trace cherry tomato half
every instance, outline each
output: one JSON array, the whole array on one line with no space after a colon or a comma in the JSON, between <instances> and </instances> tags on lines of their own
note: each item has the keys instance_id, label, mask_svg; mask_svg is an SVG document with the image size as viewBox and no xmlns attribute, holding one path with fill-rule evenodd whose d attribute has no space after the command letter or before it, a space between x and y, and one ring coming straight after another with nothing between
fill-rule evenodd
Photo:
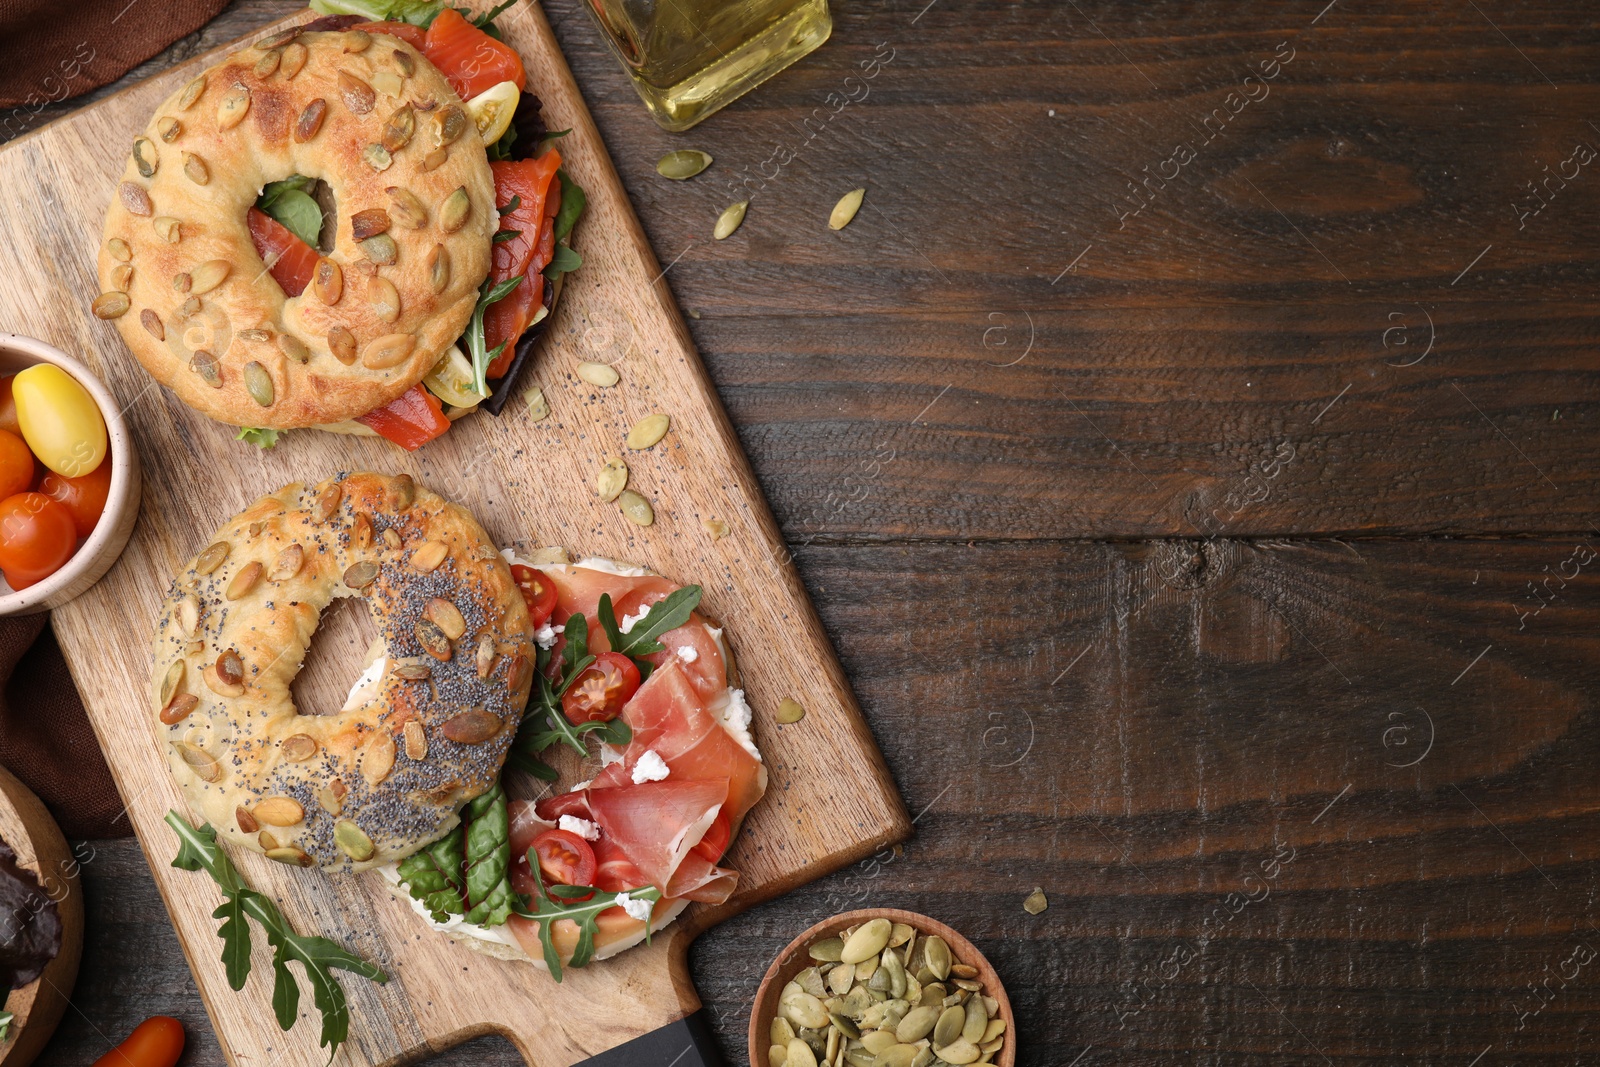
<instances>
[{"instance_id":1,"label":"cherry tomato half","mask_svg":"<svg viewBox=\"0 0 1600 1067\"><path fill-rule=\"evenodd\" d=\"M36 460L26 444L16 432L0 429L0 499L28 490L33 482Z\"/></svg>"},{"instance_id":2,"label":"cherry tomato half","mask_svg":"<svg viewBox=\"0 0 1600 1067\"><path fill-rule=\"evenodd\" d=\"M594 851L588 842L573 832L559 829L552 829L540 834L530 845L530 862L537 860L539 870L546 884L559 884L579 886L592 885L596 870L596 859Z\"/></svg>"},{"instance_id":3,"label":"cherry tomato half","mask_svg":"<svg viewBox=\"0 0 1600 1067\"><path fill-rule=\"evenodd\" d=\"M38 491L62 504L71 514L79 538L87 538L93 531L103 511L109 495L113 465L107 460L89 474L78 478L66 478L52 471L47 473L40 484Z\"/></svg>"},{"instance_id":4,"label":"cherry tomato half","mask_svg":"<svg viewBox=\"0 0 1600 1067\"><path fill-rule=\"evenodd\" d=\"M605 652L599 654L595 662L583 671L562 697L563 712L574 725L592 721L609 721L619 716L640 685L640 672L628 657L619 653Z\"/></svg>"},{"instance_id":5,"label":"cherry tomato half","mask_svg":"<svg viewBox=\"0 0 1600 1067\"><path fill-rule=\"evenodd\" d=\"M181 1022L171 1017L155 1016L138 1025L123 1042L96 1061L94 1067L174 1067L180 1057L185 1045L185 1035Z\"/></svg>"},{"instance_id":6,"label":"cherry tomato half","mask_svg":"<svg viewBox=\"0 0 1600 1067\"><path fill-rule=\"evenodd\" d=\"M731 840L731 826L727 809L722 808L702 839L690 850L712 864L716 864L726 852Z\"/></svg>"},{"instance_id":7,"label":"cherry tomato half","mask_svg":"<svg viewBox=\"0 0 1600 1067\"><path fill-rule=\"evenodd\" d=\"M524 599L534 628L538 628L548 621L556 606L557 592L554 583L542 572L530 566L515 564L510 569Z\"/></svg>"},{"instance_id":8,"label":"cherry tomato half","mask_svg":"<svg viewBox=\"0 0 1600 1067\"><path fill-rule=\"evenodd\" d=\"M56 571L69 560L75 551L77 536L72 516L66 507L42 493L24 492L0 500L0 569L13 590L19 590L37 583Z\"/></svg>"}]
</instances>

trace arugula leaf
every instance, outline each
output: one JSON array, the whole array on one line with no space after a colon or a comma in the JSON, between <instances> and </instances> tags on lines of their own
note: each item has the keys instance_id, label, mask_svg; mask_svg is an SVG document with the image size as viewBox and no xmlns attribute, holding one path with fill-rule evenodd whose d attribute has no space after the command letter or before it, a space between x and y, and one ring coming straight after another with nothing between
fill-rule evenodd
<instances>
[{"instance_id":1,"label":"arugula leaf","mask_svg":"<svg viewBox=\"0 0 1600 1067\"><path fill-rule=\"evenodd\" d=\"M503 342L491 351L487 351L483 320L488 307L508 296L523 280L523 274L504 280L490 288L489 279L485 279L466 334L468 353L474 372L473 389L481 396L488 396L490 391L486 377L487 369L504 348L507 342Z\"/></svg>"},{"instance_id":2,"label":"arugula leaf","mask_svg":"<svg viewBox=\"0 0 1600 1067\"><path fill-rule=\"evenodd\" d=\"M466 839L466 895L469 908L464 917L467 922L483 926L494 926L504 924L516 899L509 882L510 856L508 804L501 782L497 781L491 789L469 803L464 813L467 824Z\"/></svg>"},{"instance_id":3,"label":"arugula leaf","mask_svg":"<svg viewBox=\"0 0 1600 1067\"><path fill-rule=\"evenodd\" d=\"M444 4L438 0L310 0L311 9L325 15L351 14L363 16L369 21L398 20L426 28L443 8Z\"/></svg>"},{"instance_id":4,"label":"arugula leaf","mask_svg":"<svg viewBox=\"0 0 1600 1067\"><path fill-rule=\"evenodd\" d=\"M235 439L249 442L264 450L274 447L280 434L279 430L269 428L241 427Z\"/></svg>"},{"instance_id":5,"label":"arugula leaf","mask_svg":"<svg viewBox=\"0 0 1600 1067\"><path fill-rule=\"evenodd\" d=\"M495 18L513 6L517 0L503 0L503 2L493 8L488 12L471 20L474 26L484 29L490 26Z\"/></svg>"},{"instance_id":6,"label":"arugula leaf","mask_svg":"<svg viewBox=\"0 0 1600 1067\"><path fill-rule=\"evenodd\" d=\"M701 600L702 588L696 584L676 589L665 598L650 605L646 615L640 619L625 633L617 626L609 594L600 595L599 616L613 650L635 659L662 651L664 647L657 639L664 634L685 624Z\"/></svg>"},{"instance_id":7,"label":"arugula leaf","mask_svg":"<svg viewBox=\"0 0 1600 1067\"><path fill-rule=\"evenodd\" d=\"M266 184L256 204L259 209L287 228L308 245L316 248L323 223L323 214L320 206L310 193L316 179L298 175L287 179Z\"/></svg>"},{"instance_id":8,"label":"arugula leaf","mask_svg":"<svg viewBox=\"0 0 1600 1067\"><path fill-rule=\"evenodd\" d=\"M544 277L553 281L562 274L574 271L582 265L583 261L581 255L567 245L556 243L551 263L543 270Z\"/></svg>"},{"instance_id":9,"label":"arugula leaf","mask_svg":"<svg viewBox=\"0 0 1600 1067\"><path fill-rule=\"evenodd\" d=\"M546 888L541 879L535 879L536 893L532 911L523 905L516 908L516 914L537 921L544 959L553 978L559 983L563 978L562 964L551 931L554 922L563 919L572 921L578 928L578 938L569 965L575 967L585 966L593 957L600 913L615 905L620 893L599 891L591 887L557 886ZM652 885L640 888L624 891L631 900L658 901L662 893ZM592 897L581 901L573 901L567 898L593 893ZM647 923L647 938L651 932Z\"/></svg>"},{"instance_id":10,"label":"arugula leaf","mask_svg":"<svg viewBox=\"0 0 1600 1067\"><path fill-rule=\"evenodd\" d=\"M464 912L464 884L462 874L465 862L465 828L459 824L448 835L408 857L399 864L397 873L411 896L422 903L436 922L446 922L450 916Z\"/></svg>"},{"instance_id":11,"label":"arugula leaf","mask_svg":"<svg viewBox=\"0 0 1600 1067\"><path fill-rule=\"evenodd\" d=\"M492 235L492 243L499 243L513 239L521 235L522 231L516 230L499 230Z\"/></svg>"},{"instance_id":12,"label":"arugula leaf","mask_svg":"<svg viewBox=\"0 0 1600 1067\"><path fill-rule=\"evenodd\" d=\"M558 242L568 237L587 204L587 198L583 188L570 177L563 168L557 170L557 177L561 184L561 205L554 223L554 238Z\"/></svg>"},{"instance_id":13,"label":"arugula leaf","mask_svg":"<svg viewBox=\"0 0 1600 1067\"><path fill-rule=\"evenodd\" d=\"M539 139L541 143L547 141L558 139L566 136L572 132L572 128L569 128L557 131L548 131L541 135Z\"/></svg>"},{"instance_id":14,"label":"arugula leaf","mask_svg":"<svg viewBox=\"0 0 1600 1067\"><path fill-rule=\"evenodd\" d=\"M177 835L180 846L172 867L209 874L228 899L212 915L224 920L218 935L224 939L223 962L232 989L241 989L250 968L250 932L246 916L263 928L273 952L274 985L273 1006L281 1030L292 1029L298 1014L299 987L287 963L298 960L312 985L314 1001L323 1018L319 1047L329 1047L331 1056L349 1037L349 1012L345 994L332 972L339 969L385 984L389 977L375 965L350 952L326 937L297 935L270 898L247 887L216 839L216 831L207 823L195 828L175 810L170 810L164 820Z\"/></svg>"}]
</instances>

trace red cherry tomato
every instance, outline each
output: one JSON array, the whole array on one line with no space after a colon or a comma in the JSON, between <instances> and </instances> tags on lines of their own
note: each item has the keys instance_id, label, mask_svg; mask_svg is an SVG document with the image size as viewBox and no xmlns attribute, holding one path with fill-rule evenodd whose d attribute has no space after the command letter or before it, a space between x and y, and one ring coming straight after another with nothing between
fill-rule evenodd
<instances>
[{"instance_id":1,"label":"red cherry tomato","mask_svg":"<svg viewBox=\"0 0 1600 1067\"><path fill-rule=\"evenodd\" d=\"M254 246L264 263L270 263L269 272L289 297L300 296L313 279L319 253L294 233L267 214L252 206L247 212L247 224Z\"/></svg>"},{"instance_id":2,"label":"red cherry tomato","mask_svg":"<svg viewBox=\"0 0 1600 1067\"><path fill-rule=\"evenodd\" d=\"M0 378L0 428L20 436L20 425L16 411L12 388L15 375L6 375Z\"/></svg>"},{"instance_id":3,"label":"red cherry tomato","mask_svg":"<svg viewBox=\"0 0 1600 1067\"><path fill-rule=\"evenodd\" d=\"M579 886L592 885L596 869L596 856L590 844L580 836L567 830L553 829L540 834L530 846L530 862L536 857L540 873L547 884L559 884Z\"/></svg>"},{"instance_id":4,"label":"red cherry tomato","mask_svg":"<svg viewBox=\"0 0 1600 1067\"><path fill-rule=\"evenodd\" d=\"M0 429L0 499L26 491L31 487L34 475L36 460L26 444L15 431Z\"/></svg>"},{"instance_id":5,"label":"red cherry tomato","mask_svg":"<svg viewBox=\"0 0 1600 1067\"><path fill-rule=\"evenodd\" d=\"M90 473L79 478L67 478L52 471L45 474L38 491L64 505L72 515L78 538L87 538L93 531L103 511L108 498L111 483L112 465L107 459Z\"/></svg>"},{"instance_id":6,"label":"red cherry tomato","mask_svg":"<svg viewBox=\"0 0 1600 1067\"><path fill-rule=\"evenodd\" d=\"M75 551L77 536L73 518L67 508L48 496L35 492L23 492L0 501L0 569L13 590L20 590L37 583L56 571L69 560Z\"/></svg>"},{"instance_id":7,"label":"red cherry tomato","mask_svg":"<svg viewBox=\"0 0 1600 1067\"><path fill-rule=\"evenodd\" d=\"M731 826L727 809L723 808L700 841L690 850L715 865L726 852L731 840Z\"/></svg>"},{"instance_id":8,"label":"red cherry tomato","mask_svg":"<svg viewBox=\"0 0 1600 1067\"><path fill-rule=\"evenodd\" d=\"M513 49L472 24L453 8L444 7L433 20L427 31L423 48L424 55L444 76L462 100L466 101L504 81L514 81L520 91L526 84L526 73L520 57Z\"/></svg>"},{"instance_id":9,"label":"red cherry tomato","mask_svg":"<svg viewBox=\"0 0 1600 1067\"><path fill-rule=\"evenodd\" d=\"M155 1016L142 1023L119 1045L96 1061L94 1067L174 1067L181 1055L185 1045L185 1035L181 1022L171 1017Z\"/></svg>"},{"instance_id":10,"label":"red cherry tomato","mask_svg":"<svg viewBox=\"0 0 1600 1067\"><path fill-rule=\"evenodd\" d=\"M640 672L627 656L612 652L599 653L595 662L582 672L562 697L563 712L574 725L592 721L609 721L616 718L640 686Z\"/></svg>"},{"instance_id":11,"label":"red cherry tomato","mask_svg":"<svg viewBox=\"0 0 1600 1067\"><path fill-rule=\"evenodd\" d=\"M556 605L557 593L554 583L540 571L530 566L515 564L510 569L525 601L533 625L535 629L548 621Z\"/></svg>"}]
</instances>

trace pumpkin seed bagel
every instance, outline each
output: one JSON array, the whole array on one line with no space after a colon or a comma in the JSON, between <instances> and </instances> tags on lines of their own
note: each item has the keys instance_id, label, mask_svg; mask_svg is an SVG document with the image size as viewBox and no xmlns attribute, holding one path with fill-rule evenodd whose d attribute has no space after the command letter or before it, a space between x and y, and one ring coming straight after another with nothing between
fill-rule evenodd
<instances>
[{"instance_id":1,"label":"pumpkin seed bagel","mask_svg":"<svg viewBox=\"0 0 1600 1067\"><path fill-rule=\"evenodd\" d=\"M399 397L424 377L469 323L489 261L497 214L486 151L449 82L417 50L394 36L289 30L269 36L212 67L163 102L134 145L108 214L97 266L102 293L93 303L95 315L114 320L127 344L148 371L192 407L226 424L281 429L333 424L365 414ZM265 185L298 174L326 181L336 202L332 249L318 259L312 286L289 298L257 254L246 218Z\"/></svg>"},{"instance_id":2,"label":"pumpkin seed bagel","mask_svg":"<svg viewBox=\"0 0 1600 1067\"><path fill-rule=\"evenodd\" d=\"M295 483L263 498L222 526L210 544L176 574L155 632L152 727L192 808L230 841L288 864L358 870L401 859L453 829L463 806L495 784L528 698L534 661L529 614L508 565L472 515L405 477L356 472L310 487ZM336 597L365 597L379 635L346 708L333 714L298 714L290 692L324 608Z\"/></svg>"}]
</instances>

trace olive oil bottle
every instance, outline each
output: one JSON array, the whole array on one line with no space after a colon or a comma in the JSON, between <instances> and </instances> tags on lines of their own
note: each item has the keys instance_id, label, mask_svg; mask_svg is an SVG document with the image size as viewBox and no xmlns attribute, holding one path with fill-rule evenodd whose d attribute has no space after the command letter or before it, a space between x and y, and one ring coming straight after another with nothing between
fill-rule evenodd
<instances>
[{"instance_id":1,"label":"olive oil bottle","mask_svg":"<svg viewBox=\"0 0 1600 1067\"><path fill-rule=\"evenodd\" d=\"M831 33L832 23L826 0L588 0L591 11L658 125L672 132L689 128L821 45Z\"/></svg>"}]
</instances>

